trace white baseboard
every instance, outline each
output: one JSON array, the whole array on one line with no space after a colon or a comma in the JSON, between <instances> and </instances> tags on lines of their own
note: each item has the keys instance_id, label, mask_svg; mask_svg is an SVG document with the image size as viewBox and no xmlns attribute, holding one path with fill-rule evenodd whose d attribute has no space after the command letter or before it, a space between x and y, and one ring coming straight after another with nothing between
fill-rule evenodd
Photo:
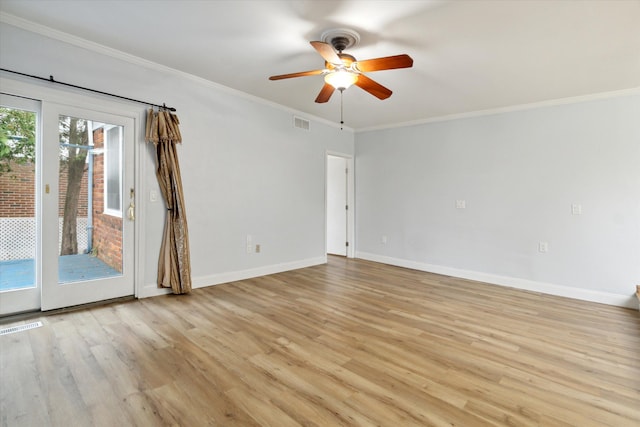
<instances>
[{"instance_id":1,"label":"white baseboard","mask_svg":"<svg viewBox=\"0 0 640 427\"><path fill-rule=\"evenodd\" d=\"M170 294L171 290L167 288L158 288L156 283L152 283L150 284L146 284L140 288L138 290L136 297L139 299L158 296L161 295Z\"/></svg>"},{"instance_id":2,"label":"white baseboard","mask_svg":"<svg viewBox=\"0 0 640 427\"><path fill-rule=\"evenodd\" d=\"M356 252L356 258L427 272L439 274L497 285L554 295L587 301L629 308L636 308L637 304L634 296L622 295L576 288L524 279L466 270L389 257L381 255L363 252Z\"/></svg>"},{"instance_id":3,"label":"white baseboard","mask_svg":"<svg viewBox=\"0 0 640 427\"><path fill-rule=\"evenodd\" d=\"M325 255L320 257L312 258L278 264L264 266L246 270L228 272L201 277L193 279L192 288L197 288L253 278L288 271L324 264L328 261Z\"/></svg>"},{"instance_id":4,"label":"white baseboard","mask_svg":"<svg viewBox=\"0 0 640 427\"><path fill-rule=\"evenodd\" d=\"M278 264L264 266L246 270L227 272L211 275L192 278L192 288L194 289L257 277L288 271L324 264L328 261L326 256L317 257ZM169 289L161 288L157 288L157 284L149 284L139 289L138 298L144 298L167 294L171 292Z\"/></svg>"}]
</instances>

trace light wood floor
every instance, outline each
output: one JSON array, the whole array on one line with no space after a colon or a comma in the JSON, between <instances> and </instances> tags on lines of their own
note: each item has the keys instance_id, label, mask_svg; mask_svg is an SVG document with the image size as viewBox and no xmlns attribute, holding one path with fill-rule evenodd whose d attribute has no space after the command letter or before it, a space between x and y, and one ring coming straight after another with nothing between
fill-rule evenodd
<instances>
[{"instance_id":1,"label":"light wood floor","mask_svg":"<svg viewBox=\"0 0 640 427\"><path fill-rule=\"evenodd\" d=\"M39 317L44 327L1 337L1 419L4 426L150 426L171 425L194 426L473 426L640 426L640 315L637 311L531 293L361 261L332 257L327 265L196 290L189 296L164 296Z\"/></svg>"}]
</instances>

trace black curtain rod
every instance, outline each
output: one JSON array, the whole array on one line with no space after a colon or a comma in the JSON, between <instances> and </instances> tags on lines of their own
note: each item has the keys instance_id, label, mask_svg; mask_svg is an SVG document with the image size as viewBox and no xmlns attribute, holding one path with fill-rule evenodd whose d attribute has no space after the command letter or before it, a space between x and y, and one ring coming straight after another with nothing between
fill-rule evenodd
<instances>
[{"instance_id":1,"label":"black curtain rod","mask_svg":"<svg viewBox=\"0 0 640 427\"><path fill-rule=\"evenodd\" d=\"M7 69L1 68L0 67L0 71L8 72L11 73L27 77L45 81L62 85L96 93L113 97L133 102L135 102L147 105L164 109L175 113L176 109L171 107L168 107L164 104L161 105L143 101L118 95L110 93L75 85L54 80L53 76L51 75L47 78L42 77L19 72Z\"/></svg>"}]
</instances>

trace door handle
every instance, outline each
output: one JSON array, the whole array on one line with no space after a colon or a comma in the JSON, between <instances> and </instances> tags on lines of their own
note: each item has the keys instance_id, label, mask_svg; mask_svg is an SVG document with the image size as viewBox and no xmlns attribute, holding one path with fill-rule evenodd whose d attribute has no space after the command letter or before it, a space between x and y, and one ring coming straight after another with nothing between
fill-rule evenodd
<instances>
[{"instance_id":1,"label":"door handle","mask_svg":"<svg viewBox=\"0 0 640 427\"><path fill-rule=\"evenodd\" d=\"M134 197L135 193L133 188L131 188L130 191L130 204L127 211L127 215L129 220L134 221L135 219L135 210Z\"/></svg>"},{"instance_id":2,"label":"door handle","mask_svg":"<svg viewBox=\"0 0 640 427\"><path fill-rule=\"evenodd\" d=\"M128 208L127 215L129 220L134 221L135 219L135 205L132 200Z\"/></svg>"}]
</instances>

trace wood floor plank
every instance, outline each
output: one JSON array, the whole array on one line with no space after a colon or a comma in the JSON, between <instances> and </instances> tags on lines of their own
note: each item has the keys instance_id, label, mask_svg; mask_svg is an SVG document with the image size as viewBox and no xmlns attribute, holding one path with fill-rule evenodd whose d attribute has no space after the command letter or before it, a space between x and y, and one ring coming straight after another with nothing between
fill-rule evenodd
<instances>
[{"instance_id":1,"label":"wood floor plank","mask_svg":"<svg viewBox=\"0 0 640 427\"><path fill-rule=\"evenodd\" d=\"M287 357L277 353L259 354L251 357L251 363L278 382L286 389L291 391L283 395L296 395L296 404L300 406L300 399L305 400L302 406L310 408L306 411L313 413L313 417L306 422L299 422L303 425L310 423L321 425L328 425L345 426L374 424L358 412L350 410L344 403L345 399L353 394L352 390L345 387L335 382L332 378L317 371L311 371L301 364L293 364ZM303 370L305 375L300 375ZM270 380L267 384L272 384Z\"/></svg>"},{"instance_id":2,"label":"wood floor plank","mask_svg":"<svg viewBox=\"0 0 640 427\"><path fill-rule=\"evenodd\" d=\"M77 384L72 374L70 366L62 351L60 342L55 332L57 327L58 319L50 319L49 323L43 327L28 331L31 345L33 349L36 379L38 386L37 392L41 394L42 400L37 403L45 407L52 425L71 425L76 422L87 424L91 421L90 411L83 399Z\"/></svg>"},{"instance_id":3,"label":"wood floor plank","mask_svg":"<svg viewBox=\"0 0 640 427\"><path fill-rule=\"evenodd\" d=\"M330 256L328 264L200 289L183 296L168 295L40 316L44 327L0 337L0 426L139 426L162 425L191 426L460 426L637 427L640 423L640 315L637 311L514 289L359 260Z\"/></svg>"},{"instance_id":4,"label":"wood floor plank","mask_svg":"<svg viewBox=\"0 0 640 427\"><path fill-rule=\"evenodd\" d=\"M269 401L269 397L260 395L254 390L242 384L238 384L238 386L224 392L253 419L259 426L280 426L284 427L293 426L300 426L300 424L279 408Z\"/></svg>"},{"instance_id":5,"label":"wood floor plank","mask_svg":"<svg viewBox=\"0 0 640 427\"><path fill-rule=\"evenodd\" d=\"M180 422L161 413L161 408L159 408L155 401L144 392L138 392L130 394L122 399L122 403L117 407L112 406L107 409L112 410L121 410L127 413L132 421L130 425L135 426L149 426L172 425L179 425ZM108 415L102 420L107 422L112 418Z\"/></svg>"},{"instance_id":6,"label":"wood floor plank","mask_svg":"<svg viewBox=\"0 0 640 427\"><path fill-rule=\"evenodd\" d=\"M67 362L68 367L84 403L89 410L89 416L92 425L107 425L106 419L123 426L131 424L126 412L120 411L113 413L110 408L117 407L120 403L113 391L105 373L100 367L83 337L79 334L74 324L68 321L55 322L55 331L62 355Z\"/></svg>"},{"instance_id":7,"label":"wood floor plank","mask_svg":"<svg viewBox=\"0 0 640 427\"><path fill-rule=\"evenodd\" d=\"M43 392L40 387L33 349L30 342L29 333L15 333L0 337L0 371L1 375L0 396L0 418L2 425L51 425L50 417L45 406L34 402L44 402ZM4 327L18 326L18 324L9 324Z\"/></svg>"}]
</instances>

